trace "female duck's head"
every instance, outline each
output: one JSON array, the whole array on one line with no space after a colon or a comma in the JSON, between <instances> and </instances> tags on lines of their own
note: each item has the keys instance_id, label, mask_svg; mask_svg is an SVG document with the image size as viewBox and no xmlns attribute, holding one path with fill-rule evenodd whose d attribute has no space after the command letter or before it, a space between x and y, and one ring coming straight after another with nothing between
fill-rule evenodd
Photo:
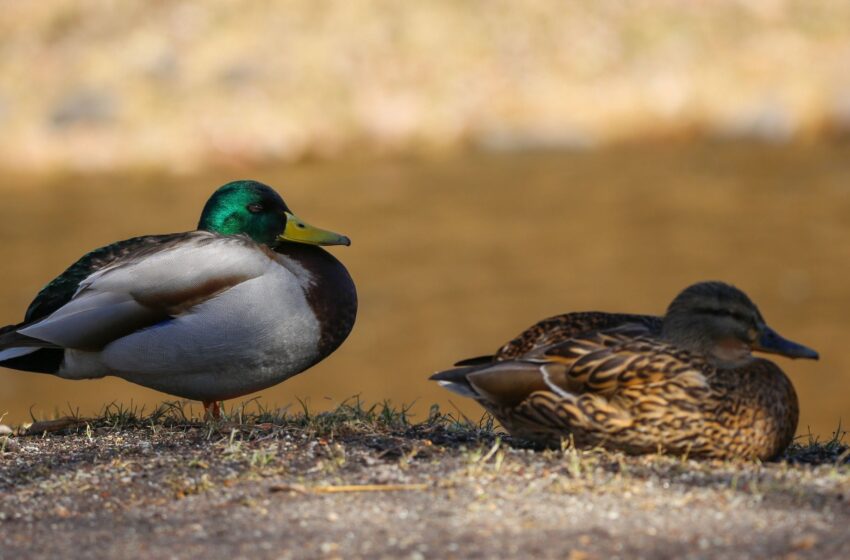
<instances>
[{"instance_id":1,"label":"female duck's head","mask_svg":"<svg viewBox=\"0 0 850 560\"><path fill-rule=\"evenodd\" d=\"M753 359L750 352L755 351L778 354L793 358L819 359L818 353L807 347L783 338L766 324L758 309L745 293L731 285L720 282L702 282L688 287L676 297L670 305L664 318L662 333L664 339L680 347L704 356L717 367L732 368L744 365Z\"/></svg>"},{"instance_id":2,"label":"female duck's head","mask_svg":"<svg viewBox=\"0 0 850 560\"><path fill-rule=\"evenodd\" d=\"M219 188L208 200L202 212L197 229L228 235L245 234L258 243L272 246L288 242L318 245L350 245L350 240L345 236L311 226L292 213L278 193L268 186L256 181L242 180L229 183Z\"/></svg>"}]
</instances>

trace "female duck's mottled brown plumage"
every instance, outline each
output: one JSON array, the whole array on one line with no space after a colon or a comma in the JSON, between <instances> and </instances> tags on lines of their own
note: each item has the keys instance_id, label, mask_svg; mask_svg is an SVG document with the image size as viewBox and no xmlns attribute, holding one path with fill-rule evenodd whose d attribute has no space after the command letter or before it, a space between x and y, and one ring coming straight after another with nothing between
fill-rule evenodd
<instances>
[{"instance_id":1,"label":"female duck's mottled brown plumage","mask_svg":"<svg viewBox=\"0 0 850 560\"><path fill-rule=\"evenodd\" d=\"M750 350L768 351L794 357L817 358L816 352L782 338L765 325L759 311L744 293L727 284L708 282L691 286L673 301L665 317L590 312L565 314L539 322L502 347L495 355L459 362L458 367L431 377L449 389L476 399L514 436L552 445L569 438L578 446L602 446L631 453L663 452L722 458L771 458L783 450L793 438L798 418L797 397L787 376L771 361L751 357Z\"/></svg>"}]
</instances>

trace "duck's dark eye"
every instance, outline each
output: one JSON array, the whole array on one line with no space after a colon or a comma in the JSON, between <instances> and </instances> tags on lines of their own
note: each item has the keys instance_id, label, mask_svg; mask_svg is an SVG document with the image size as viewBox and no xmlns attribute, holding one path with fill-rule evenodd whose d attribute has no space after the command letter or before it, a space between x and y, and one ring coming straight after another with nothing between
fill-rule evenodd
<instances>
[{"instance_id":1,"label":"duck's dark eye","mask_svg":"<svg viewBox=\"0 0 850 560\"><path fill-rule=\"evenodd\" d=\"M249 212L254 213L259 213L263 211L263 207L261 204L257 203L252 203L246 206Z\"/></svg>"}]
</instances>

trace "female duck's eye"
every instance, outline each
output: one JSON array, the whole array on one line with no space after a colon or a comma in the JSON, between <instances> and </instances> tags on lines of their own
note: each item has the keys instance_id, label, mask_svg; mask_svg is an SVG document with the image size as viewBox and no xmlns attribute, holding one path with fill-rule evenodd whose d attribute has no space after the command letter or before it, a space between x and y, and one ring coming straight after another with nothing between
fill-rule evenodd
<instances>
[{"instance_id":1,"label":"female duck's eye","mask_svg":"<svg viewBox=\"0 0 850 560\"><path fill-rule=\"evenodd\" d=\"M758 336L758 330L754 328L749 328L747 332L748 340L753 341L757 340Z\"/></svg>"},{"instance_id":2,"label":"female duck's eye","mask_svg":"<svg viewBox=\"0 0 850 560\"><path fill-rule=\"evenodd\" d=\"M249 212L254 213L258 213L262 211L263 211L263 207L261 204L257 203L252 203L246 206Z\"/></svg>"}]
</instances>

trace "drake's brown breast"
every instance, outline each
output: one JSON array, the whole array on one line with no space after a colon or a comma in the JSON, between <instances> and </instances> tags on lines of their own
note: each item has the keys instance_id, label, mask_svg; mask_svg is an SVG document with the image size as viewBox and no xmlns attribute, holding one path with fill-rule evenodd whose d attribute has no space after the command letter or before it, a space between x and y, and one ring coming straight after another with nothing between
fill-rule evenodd
<instances>
[{"instance_id":1,"label":"drake's brown breast","mask_svg":"<svg viewBox=\"0 0 850 560\"><path fill-rule=\"evenodd\" d=\"M311 274L312 281L306 289L307 300L319 323L321 332L318 348L318 361L327 356L339 347L351 332L356 319L358 305L356 289L353 281L346 268L332 255L319 247L304 245L292 245L278 251L297 262Z\"/></svg>"}]
</instances>

